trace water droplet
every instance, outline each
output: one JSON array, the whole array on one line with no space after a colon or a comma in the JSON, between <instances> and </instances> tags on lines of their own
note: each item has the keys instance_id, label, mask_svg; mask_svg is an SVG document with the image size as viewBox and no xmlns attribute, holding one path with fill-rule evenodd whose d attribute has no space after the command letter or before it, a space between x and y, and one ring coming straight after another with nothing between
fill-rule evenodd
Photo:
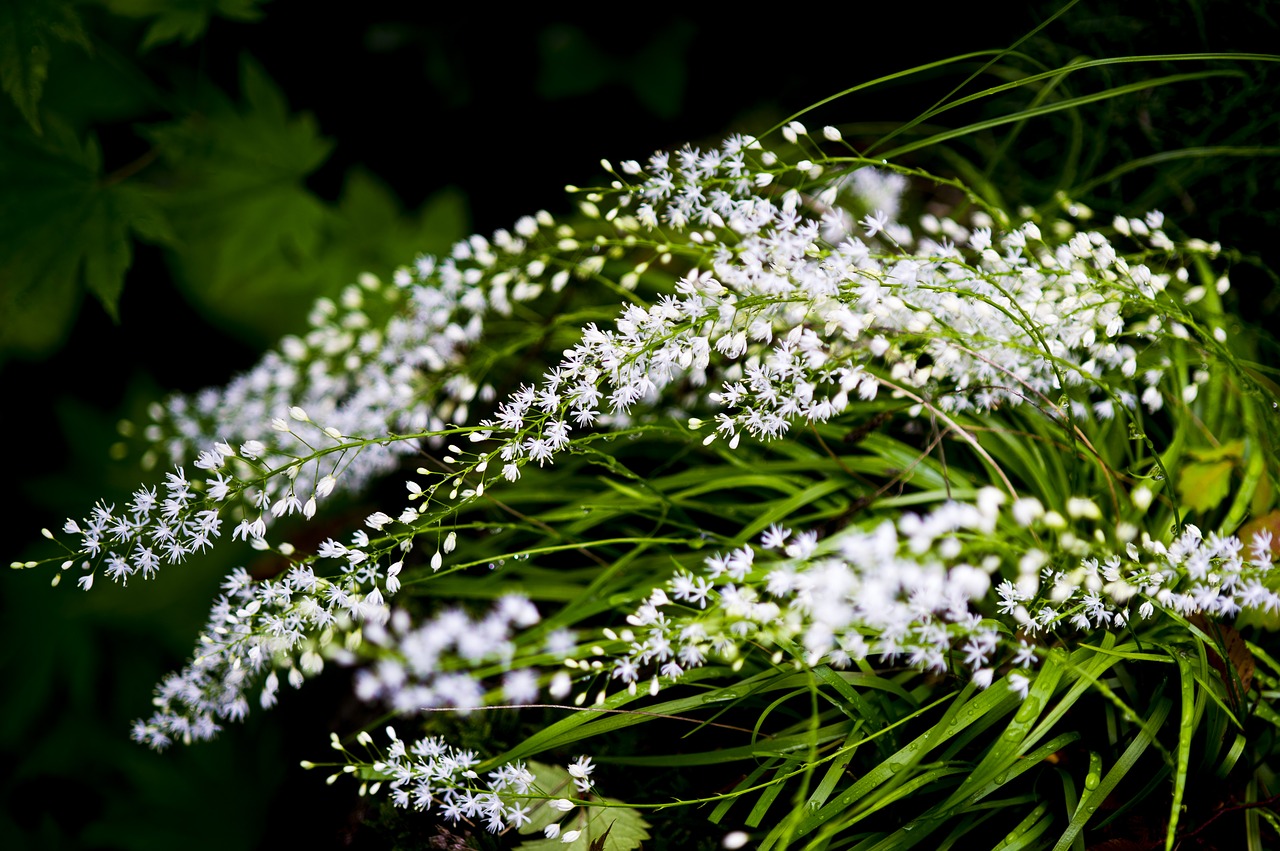
<instances>
[{"instance_id":1,"label":"water droplet","mask_svg":"<svg viewBox=\"0 0 1280 851\"><path fill-rule=\"evenodd\" d=\"M995 777L997 785L1001 785L1005 784L1008 780L1008 772L1004 772Z\"/></svg>"},{"instance_id":2,"label":"water droplet","mask_svg":"<svg viewBox=\"0 0 1280 851\"><path fill-rule=\"evenodd\" d=\"M1099 787L1101 778L1097 773L1091 773L1086 776L1084 783L1085 788L1091 791L1095 790Z\"/></svg>"},{"instance_id":3,"label":"water droplet","mask_svg":"<svg viewBox=\"0 0 1280 851\"><path fill-rule=\"evenodd\" d=\"M703 696L702 703L709 703L729 701L738 699L739 695L733 691L719 691Z\"/></svg>"},{"instance_id":4,"label":"water droplet","mask_svg":"<svg viewBox=\"0 0 1280 851\"><path fill-rule=\"evenodd\" d=\"M1022 705L1014 717L1014 721L1019 724L1025 724L1031 721L1038 714L1039 708L1038 700L1034 698L1026 698Z\"/></svg>"}]
</instances>

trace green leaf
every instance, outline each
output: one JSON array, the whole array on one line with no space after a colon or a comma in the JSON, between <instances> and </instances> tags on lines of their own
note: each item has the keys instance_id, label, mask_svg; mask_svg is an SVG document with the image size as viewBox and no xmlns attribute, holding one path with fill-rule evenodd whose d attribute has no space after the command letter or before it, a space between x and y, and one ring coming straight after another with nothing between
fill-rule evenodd
<instances>
[{"instance_id":1,"label":"green leaf","mask_svg":"<svg viewBox=\"0 0 1280 851\"><path fill-rule=\"evenodd\" d=\"M1244 456L1244 442L1242 438L1225 442L1217 446L1187 450L1188 454L1199 461L1208 462L1227 460L1241 460Z\"/></svg>"},{"instance_id":2,"label":"green leaf","mask_svg":"<svg viewBox=\"0 0 1280 851\"><path fill-rule=\"evenodd\" d=\"M350 281L358 272L390 268L420 253L446 254L452 245L467 234L468 212L466 197L460 190L447 188L429 198L415 220L403 213L393 192L375 175L358 167L349 172L338 207L338 214L323 265L332 270L336 267L342 282Z\"/></svg>"},{"instance_id":3,"label":"green leaf","mask_svg":"<svg viewBox=\"0 0 1280 851\"><path fill-rule=\"evenodd\" d=\"M581 833L574 841L565 843L563 837L530 839L517 846L522 851L633 851L649 838L648 825L638 812L613 799L603 798L597 799L603 806L581 806L569 814L563 814L547 805L548 798L566 797L575 798L579 795L566 768L529 760L525 765L537 777L536 786L546 797L529 798L518 802L530 808L531 821L519 827L519 834L541 834L548 825L560 821L563 833L577 829Z\"/></svg>"},{"instance_id":4,"label":"green leaf","mask_svg":"<svg viewBox=\"0 0 1280 851\"><path fill-rule=\"evenodd\" d=\"M328 157L332 144L321 136L313 116L291 114L282 95L260 67L247 58L242 63L241 85L245 100L237 105L214 89L203 92L203 108L182 120L146 129L170 172L166 205L180 248L173 256L179 282L202 310L261 341L291 329L279 326L282 317L300 316L316 293L317 281L306 274L320 249L332 212L304 186L303 180Z\"/></svg>"},{"instance_id":5,"label":"green leaf","mask_svg":"<svg viewBox=\"0 0 1280 851\"><path fill-rule=\"evenodd\" d=\"M1229 493L1232 473L1235 465L1230 459L1203 463L1198 462L1188 463L1182 468L1177 487L1182 503L1187 508L1201 513L1211 510L1220 504Z\"/></svg>"},{"instance_id":6,"label":"green leaf","mask_svg":"<svg viewBox=\"0 0 1280 851\"><path fill-rule=\"evenodd\" d=\"M101 172L101 155L92 136L83 142L61 125L51 124L42 140L22 133L0 137L0 184L6 188L0 199L0 351L19 352L32 356L47 354L61 342L76 314L81 283L94 294L111 317L118 320L118 304L132 256L132 237L136 235L160 243L171 237L164 216L149 193L134 186L105 179Z\"/></svg>"},{"instance_id":7,"label":"green leaf","mask_svg":"<svg viewBox=\"0 0 1280 851\"><path fill-rule=\"evenodd\" d=\"M107 7L117 15L134 18L155 18L143 40L141 49L146 50L154 46L177 40L189 45L203 34L214 15L236 21L255 21L263 15L259 7L267 0L106 0Z\"/></svg>"},{"instance_id":8,"label":"green leaf","mask_svg":"<svg viewBox=\"0 0 1280 851\"><path fill-rule=\"evenodd\" d=\"M652 41L645 45L628 64L625 75L638 100L656 116L672 120L680 112L685 86L688 51L694 35L695 27L686 20L677 20L653 35Z\"/></svg>"},{"instance_id":9,"label":"green leaf","mask_svg":"<svg viewBox=\"0 0 1280 851\"><path fill-rule=\"evenodd\" d=\"M539 34L539 50L542 60L536 89L541 97L552 100L589 94L613 82L617 74L617 62L606 52L600 49L582 29L565 23L549 27Z\"/></svg>"},{"instance_id":10,"label":"green leaf","mask_svg":"<svg viewBox=\"0 0 1280 851\"><path fill-rule=\"evenodd\" d=\"M467 207L462 194L448 188L430 199L417 216L406 216L393 192L375 176L359 167L349 173L337 205L326 204L306 187L305 178L326 159L331 149L310 115L291 113L281 92L259 67L247 58L242 67L242 102L236 103L218 91L205 91L201 110L183 120L147 129L171 175L164 182L173 189L165 202L179 240L172 257L180 286L209 318L253 344L266 344L293 330L317 297L332 294L363 272L385 273L418 253L444 253L467 232Z\"/></svg>"},{"instance_id":11,"label":"green leaf","mask_svg":"<svg viewBox=\"0 0 1280 851\"><path fill-rule=\"evenodd\" d=\"M5 0L0 6L0 85L12 98L25 119L36 133L42 132L38 106L48 74L51 40L56 40L78 44L89 51L90 44L77 13L68 0Z\"/></svg>"}]
</instances>

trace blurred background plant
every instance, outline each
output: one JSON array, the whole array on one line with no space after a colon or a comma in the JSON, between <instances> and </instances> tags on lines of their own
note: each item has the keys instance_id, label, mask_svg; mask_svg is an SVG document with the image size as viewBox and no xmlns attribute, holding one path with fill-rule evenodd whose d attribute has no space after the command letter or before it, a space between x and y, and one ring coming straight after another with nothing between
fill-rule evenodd
<instances>
[{"instance_id":1,"label":"blurred background plant","mask_svg":"<svg viewBox=\"0 0 1280 851\"><path fill-rule=\"evenodd\" d=\"M125 459L116 421L138 419L159 388L189 390L224 381L283 334L299 329L314 298L334 294L364 270L382 275L421 252L441 253L467 232L488 232L542 206L567 211L562 185L590 182L600 156L620 159L737 130L761 131L823 96L884 74L979 49L1008 47L1059 12L1058 17L994 65L979 57L848 97L838 105L846 135L873 153L955 174L1005 209L1053 206L1065 197L1101 212L1163 209L1186 233L1230 245L1239 315L1265 328L1280 305L1273 234L1280 223L1280 119L1274 63L1112 64L934 114L927 110L980 68L979 89L1088 59L1143 54L1267 52L1280 29L1267 2L1178 0L1155 11L1117 2L1018 5L981 20L976 41L951 34L974 31L974 11L959 6L930 14L925 26L898 7L861 8L856 15L790 20L773 36L746 22L735 31L709 12L639 21L624 38L606 22L445 20L374 1L321 15L313 4L275 0L11 0L0 11L0 250L0 375L8 402L0 428L17 466L19 509L5 523L17 542L104 496L121 501L136 482L136 459ZM348 674L333 671L306 692L211 744L158 757L129 743L125 731L161 674L180 665L227 563L208 561L136 588L49 593L37 574L5 574L0 763L12 766L3 776L0 845L6 848L254 847L277 841L384 848L395 842L395 825L365 826L365 804L351 789L299 782L292 768L350 711ZM941 140L949 130L1036 106L1046 114ZM305 711L321 703L336 707L333 718ZM1123 95L1090 102L1096 91Z\"/></svg>"}]
</instances>

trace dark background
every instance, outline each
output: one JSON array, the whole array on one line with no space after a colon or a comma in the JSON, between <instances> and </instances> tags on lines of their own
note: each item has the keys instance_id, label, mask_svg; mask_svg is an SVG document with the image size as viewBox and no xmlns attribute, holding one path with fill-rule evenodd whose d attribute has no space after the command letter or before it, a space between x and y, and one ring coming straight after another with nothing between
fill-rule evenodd
<instances>
[{"instance_id":1,"label":"dark background","mask_svg":"<svg viewBox=\"0 0 1280 851\"><path fill-rule=\"evenodd\" d=\"M382 275L423 248L437 252L468 232L487 233L539 208L568 213L562 186L600 178L599 159L642 159L656 148L714 143L730 131L761 132L814 101L873 77L969 51L1009 46L1060 8L1057 4L1009 4L999 12L958 3L923 10L906 4L778 8L761 21L730 5L711 12L620 10L590 15L510 18L494 9L444 20L427 7L370 1L336 8L295 0L269 2L255 22L215 16L193 40L138 49L154 19L118 16L122 3L75 5L96 51L56 44L41 109L101 141L105 171L179 197L183 173L154 161L147 128L201 113L209 87L239 100L243 62L250 56L281 91L291 114L310 113L333 149L296 187L335 216L323 242L333 267L282 294L273 275L298 277L287 244L268 257L257 281L215 296L203 291L199 257L137 239L114 322L91 295L43 351L0 350L0 442L16 471L6 499L7 560L49 556L37 530L83 514L99 496L118 503L137 482L136 460L109 461L120 417L140 417L145 404L166 392L224 382L281 333L300 327L308 300L341 287L362 267ZM0 662L0 848L247 848L287 842L314 847L384 847L386 838L360 824L364 813L349 782L327 787L297 761L324 758L328 730L341 727L347 689L342 672L332 672L210 743L156 755L128 742L129 720L148 713L152 685L186 658L230 553L127 588L48 588L49 570L7 571L0 587L4 615ZM1275 70L1250 62L1246 78L1197 81L1136 95L1082 113L1088 140L1082 178L1141 156L1196 145L1277 146ZM1178 161L1106 183L1086 197L1106 223L1118 208L1135 215L1157 205L1187 234L1220 241L1274 266L1280 172L1273 156ZM1265 3L1180 1L1158 4L1080 3L1023 48L1022 72L1084 56L1274 49L1280 29ZM1007 203L1048 204L1059 179L1071 123L1062 117L1031 123L999 158L1004 129L916 155L910 161L944 174L967 163L988 166ZM806 124L839 123L860 139L917 115L962 80L973 63L840 100ZM1251 324L1270 325L1279 301L1270 274L1244 262L1232 270L1238 304ZM1189 68L1122 66L1078 80L1079 93ZM379 193L377 203L342 205L356 174ZM7 100L0 108L0 137L29 132ZM987 115L997 104L945 116L952 126ZM208 240L248 238L226 222Z\"/></svg>"}]
</instances>

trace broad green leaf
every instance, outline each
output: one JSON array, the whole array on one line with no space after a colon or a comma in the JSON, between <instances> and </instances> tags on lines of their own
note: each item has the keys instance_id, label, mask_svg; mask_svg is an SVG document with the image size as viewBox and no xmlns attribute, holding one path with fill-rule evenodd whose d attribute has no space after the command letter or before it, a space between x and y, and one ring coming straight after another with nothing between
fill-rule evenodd
<instances>
[{"instance_id":1,"label":"broad green leaf","mask_svg":"<svg viewBox=\"0 0 1280 851\"><path fill-rule=\"evenodd\" d=\"M572 25L550 26L539 35L541 61L537 89L544 98L555 99L587 95L614 84L624 84L630 87L642 105L655 115L669 120L679 112L683 96L687 62L686 56L694 34L692 26L686 21L678 20L657 31L631 57L618 57L615 45L603 49L584 30Z\"/></svg>"},{"instance_id":2,"label":"broad green leaf","mask_svg":"<svg viewBox=\"0 0 1280 851\"><path fill-rule=\"evenodd\" d=\"M365 271L384 274L420 253L444 253L467 232L466 204L460 193L447 189L431 198L417 216L405 215L392 191L368 171L356 169L349 174L337 205L327 204L308 189L304 180L328 157L331 147L310 115L291 113L282 94L259 67L247 59L242 66L242 101L237 103L216 91L205 92L203 110L182 120L148 129L171 173L167 182L174 190L165 198L180 244L172 256L179 282L193 302L218 323L253 343L268 343L297 328L309 305L320 295L331 295Z\"/></svg>"},{"instance_id":3,"label":"broad green leaf","mask_svg":"<svg viewBox=\"0 0 1280 851\"><path fill-rule=\"evenodd\" d=\"M421 253L445 255L455 242L467 235L468 217L466 196L459 190L447 187L428 199L416 217L410 217L402 211L393 192L373 174L358 167L347 175L324 265L336 271L344 284L360 272L386 270Z\"/></svg>"},{"instance_id":4,"label":"broad green leaf","mask_svg":"<svg viewBox=\"0 0 1280 851\"><path fill-rule=\"evenodd\" d=\"M87 50L91 46L70 0L5 0L0 6L0 85L12 98L25 119L37 133L43 132L38 107L48 73L51 41L75 42Z\"/></svg>"},{"instance_id":5,"label":"broad green leaf","mask_svg":"<svg viewBox=\"0 0 1280 851\"><path fill-rule=\"evenodd\" d=\"M694 33L694 26L685 20L676 20L665 28L655 33L652 38L631 61L626 70L626 78L637 97L653 114L666 119L672 119L679 113L685 86L687 55Z\"/></svg>"},{"instance_id":6,"label":"broad green leaf","mask_svg":"<svg viewBox=\"0 0 1280 851\"><path fill-rule=\"evenodd\" d=\"M147 130L171 173L166 204L181 248L173 256L179 281L201 309L263 341L283 331L279 318L302 315L299 306L315 298L316 282L301 275L319 252L331 212L303 184L304 179L328 157L332 144L321 136L312 115L290 115L283 97L259 66L247 59L242 64L241 86L245 98L238 104L212 89L203 93L203 108L176 122L152 127Z\"/></svg>"},{"instance_id":7,"label":"broad green leaf","mask_svg":"<svg viewBox=\"0 0 1280 851\"><path fill-rule=\"evenodd\" d=\"M1191 510L1202 512L1211 510L1220 504L1227 496L1230 490L1231 474L1235 465L1230 459L1203 463L1199 462L1188 463L1182 468L1177 487L1183 505Z\"/></svg>"},{"instance_id":8,"label":"broad green leaf","mask_svg":"<svg viewBox=\"0 0 1280 851\"><path fill-rule=\"evenodd\" d=\"M189 45L203 34L213 16L240 21L255 21L263 15L259 7L267 0L106 0L107 7L114 13L124 17L154 19L140 47L145 50L151 47L177 40Z\"/></svg>"},{"instance_id":9,"label":"broad green leaf","mask_svg":"<svg viewBox=\"0 0 1280 851\"><path fill-rule=\"evenodd\" d=\"M519 803L530 808L531 821L519 828L519 834L538 835L550 824L560 822L563 833L559 838L542 838L530 839L517 846L522 851L549 851L555 849L574 851L633 851L649 838L648 825L638 811L627 807L618 801L606 798L599 799L604 806L585 806L565 814L546 805L547 798L528 798ZM581 794L575 788L566 768L529 760L525 765L537 777L536 788L549 797L579 798ZM563 835L576 829L581 833L571 842L563 842Z\"/></svg>"},{"instance_id":10,"label":"broad green leaf","mask_svg":"<svg viewBox=\"0 0 1280 851\"><path fill-rule=\"evenodd\" d=\"M171 237L165 219L150 194L134 186L106 178L101 174L101 156L94 138L82 141L64 127L51 124L42 140L21 133L0 137L0 184L6 188L0 199L0 350L39 356L58 346L75 316L81 284L93 293L113 319L118 319L118 303L132 255L133 235L164 243Z\"/></svg>"},{"instance_id":11,"label":"broad green leaf","mask_svg":"<svg viewBox=\"0 0 1280 851\"><path fill-rule=\"evenodd\" d=\"M556 99L587 94L605 86L616 78L618 63L606 52L601 50L581 28L566 24L546 28L539 36L541 64L537 88L541 98Z\"/></svg>"},{"instance_id":12,"label":"broad green leaf","mask_svg":"<svg viewBox=\"0 0 1280 851\"><path fill-rule=\"evenodd\" d=\"M1244 442L1241 438L1225 442L1217 446L1189 450L1188 454L1197 460L1205 463L1226 460L1241 460L1244 456Z\"/></svg>"}]
</instances>

